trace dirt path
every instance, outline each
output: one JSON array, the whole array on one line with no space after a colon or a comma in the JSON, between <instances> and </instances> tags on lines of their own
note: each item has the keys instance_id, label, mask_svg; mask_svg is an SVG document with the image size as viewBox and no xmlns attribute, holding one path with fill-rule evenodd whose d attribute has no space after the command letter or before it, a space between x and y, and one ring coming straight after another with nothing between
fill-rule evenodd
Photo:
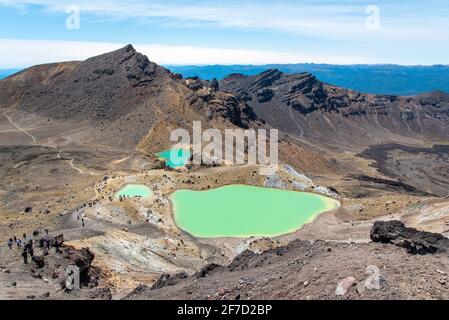
<instances>
[{"instance_id":1,"label":"dirt path","mask_svg":"<svg viewBox=\"0 0 449 320\"><path fill-rule=\"evenodd\" d=\"M129 155L128 157L127 157L117 160L112 161L112 165L116 165L121 163L131 158L130 157Z\"/></svg>"},{"instance_id":2,"label":"dirt path","mask_svg":"<svg viewBox=\"0 0 449 320\"><path fill-rule=\"evenodd\" d=\"M77 167L78 166L75 166L73 162L74 162L74 160L72 157L69 162L70 167L75 170L77 170L80 174L84 174L85 173L82 169Z\"/></svg>"},{"instance_id":3,"label":"dirt path","mask_svg":"<svg viewBox=\"0 0 449 320\"><path fill-rule=\"evenodd\" d=\"M35 144L39 145L39 144L34 136L32 135L26 130L18 125L14 122L13 122L11 118L6 114L7 112L2 116L6 117L9 122L17 129L32 139Z\"/></svg>"},{"instance_id":4,"label":"dirt path","mask_svg":"<svg viewBox=\"0 0 449 320\"><path fill-rule=\"evenodd\" d=\"M26 129L20 126L11 119L7 114L9 110L2 114L15 128L24 134L28 136L32 140L34 144L44 147L48 147L54 149L58 151L57 158L62 160L66 159L70 161L68 163L71 168L77 171L81 174L96 175L95 173L91 171L87 172L82 169L74 164L75 159L70 157L64 157L62 156L62 152L59 147L60 146L56 147L50 145L46 145L39 143L37 139Z\"/></svg>"}]
</instances>

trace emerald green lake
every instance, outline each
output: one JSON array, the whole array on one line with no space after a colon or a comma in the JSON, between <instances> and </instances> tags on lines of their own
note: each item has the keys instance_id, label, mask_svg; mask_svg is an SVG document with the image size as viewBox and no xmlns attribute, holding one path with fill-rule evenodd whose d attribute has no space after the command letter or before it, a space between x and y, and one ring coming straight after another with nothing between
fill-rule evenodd
<instances>
[{"instance_id":1,"label":"emerald green lake","mask_svg":"<svg viewBox=\"0 0 449 320\"><path fill-rule=\"evenodd\" d=\"M167 150L164 151L156 154L156 156L164 160L167 165L168 166L172 168L176 168L185 166L191 156L191 154L190 150L188 150L181 148L176 148Z\"/></svg>"},{"instance_id":2,"label":"emerald green lake","mask_svg":"<svg viewBox=\"0 0 449 320\"><path fill-rule=\"evenodd\" d=\"M320 213L338 208L340 204L337 200L315 194L243 185L232 185L206 191L178 190L171 196L174 208L174 218L178 227L194 236L207 238L222 237L276 236L296 231L315 217Z\"/></svg>"},{"instance_id":3,"label":"emerald green lake","mask_svg":"<svg viewBox=\"0 0 449 320\"><path fill-rule=\"evenodd\" d=\"M118 191L115 195L115 197L123 196L128 197L135 197L150 198L153 194L152 190L148 187L144 185L138 184L127 184Z\"/></svg>"}]
</instances>

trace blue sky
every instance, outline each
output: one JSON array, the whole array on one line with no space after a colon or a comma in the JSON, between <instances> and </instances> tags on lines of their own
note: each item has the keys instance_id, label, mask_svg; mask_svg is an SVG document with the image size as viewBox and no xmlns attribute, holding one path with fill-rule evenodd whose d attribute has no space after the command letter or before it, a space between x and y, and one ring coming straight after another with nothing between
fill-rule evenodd
<instances>
[{"instance_id":1,"label":"blue sky","mask_svg":"<svg viewBox=\"0 0 449 320\"><path fill-rule=\"evenodd\" d=\"M285 0L213 1L207 0L181 1L157 0L153 1L133 0L112 1L102 0L0 0L0 68L14 68L55 61L78 60L118 48L130 42L140 51L148 55L151 60L163 64L240 64L293 63L307 62L344 64L367 63L424 64L449 64L449 2L445 0L410 1L376 0L367 1L357 0L338 1L334 0ZM79 28L67 28L66 20L73 22L73 5L79 9Z\"/></svg>"}]
</instances>

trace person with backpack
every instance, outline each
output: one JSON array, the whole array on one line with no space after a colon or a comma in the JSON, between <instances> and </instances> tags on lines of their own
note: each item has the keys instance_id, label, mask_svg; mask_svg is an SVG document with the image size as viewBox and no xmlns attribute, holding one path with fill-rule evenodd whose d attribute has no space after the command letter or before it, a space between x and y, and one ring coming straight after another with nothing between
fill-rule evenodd
<instances>
[{"instance_id":1,"label":"person with backpack","mask_svg":"<svg viewBox=\"0 0 449 320\"><path fill-rule=\"evenodd\" d=\"M26 244L22 252L22 256L23 258L24 264L27 264L28 257L28 253L26 248L27 246Z\"/></svg>"},{"instance_id":2,"label":"person with backpack","mask_svg":"<svg viewBox=\"0 0 449 320\"><path fill-rule=\"evenodd\" d=\"M8 248L11 250L13 245L13 240L14 239L10 238L7 243Z\"/></svg>"},{"instance_id":3,"label":"person with backpack","mask_svg":"<svg viewBox=\"0 0 449 320\"><path fill-rule=\"evenodd\" d=\"M30 256L33 257L34 255L33 240L30 239L28 243L27 244L26 249Z\"/></svg>"}]
</instances>

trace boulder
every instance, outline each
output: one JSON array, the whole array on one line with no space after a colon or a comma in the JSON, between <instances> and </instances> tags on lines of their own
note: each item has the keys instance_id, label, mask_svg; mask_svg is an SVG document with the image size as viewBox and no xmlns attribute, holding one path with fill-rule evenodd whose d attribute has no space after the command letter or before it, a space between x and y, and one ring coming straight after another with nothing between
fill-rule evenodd
<instances>
[{"instance_id":1,"label":"boulder","mask_svg":"<svg viewBox=\"0 0 449 320\"><path fill-rule=\"evenodd\" d=\"M70 246L66 246L63 250L63 256L67 261L67 265L75 265L79 268L80 276L80 284L84 286L91 287L95 287L98 285L98 281L100 277L100 271L98 268L91 266L94 259L94 254L87 248L82 248L80 251Z\"/></svg>"},{"instance_id":2,"label":"boulder","mask_svg":"<svg viewBox=\"0 0 449 320\"><path fill-rule=\"evenodd\" d=\"M391 221L376 221L373 225L370 232L370 236L373 242L390 243L405 248L409 254L430 254L447 251L449 247L449 239L440 234L421 231L411 228L406 227L402 222L395 220Z\"/></svg>"},{"instance_id":3,"label":"boulder","mask_svg":"<svg viewBox=\"0 0 449 320\"><path fill-rule=\"evenodd\" d=\"M449 239L440 234L422 231L412 228L407 228L402 222L395 220L391 221L376 221L372 226L370 234L371 238L374 242L389 243L405 248L409 254L430 254L447 251L449 247Z\"/></svg>"},{"instance_id":4,"label":"boulder","mask_svg":"<svg viewBox=\"0 0 449 320\"><path fill-rule=\"evenodd\" d=\"M218 264L212 263L210 264L209 264L204 267L198 272L194 275L198 278L206 277L208 274L219 267L220 267Z\"/></svg>"},{"instance_id":5,"label":"boulder","mask_svg":"<svg viewBox=\"0 0 449 320\"><path fill-rule=\"evenodd\" d=\"M163 287L170 286L177 284L181 279L184 279L188 277L188 274L185 272L181 272L173 275L169 274L162 274L158 280L154 283L150 289L150 290L154 290L159 289ZM136 288L137 291L140 288Z\"/></svg>"},{"instance_id":6,"label":"boulder","mask_svg":"<svg viewBox=\"0 0 449 320\"><path fill-rule=\"evenodd\" d=\"M36 265L36 268L40 269L44 267L45 266L45 262L44 257L40 256L34 256L33 255L32 260Z\"/></svg>"}]
</instances>

